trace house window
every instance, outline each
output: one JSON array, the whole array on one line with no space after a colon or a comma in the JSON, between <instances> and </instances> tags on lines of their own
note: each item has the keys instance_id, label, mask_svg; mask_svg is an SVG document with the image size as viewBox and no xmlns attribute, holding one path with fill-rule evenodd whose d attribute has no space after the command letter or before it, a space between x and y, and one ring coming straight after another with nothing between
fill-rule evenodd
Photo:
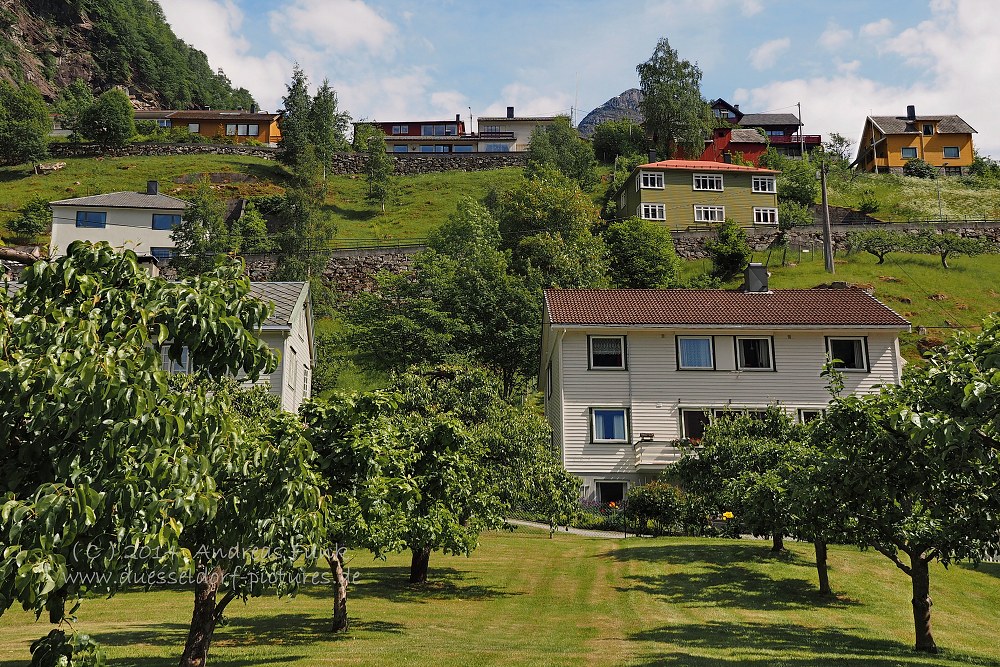
<instances>
[{"instance_id":1,"label":"house window","mask_svg":"<svg viewBox=\"0 0 1000 667\"><path fill-rule=\"evenodd\" d=\"M390 132L394 135L404 135L408 134L408 125L393 125Z\"/></svg>"},{"instance_id":2,"label":"house window","mask_svg":"<svg viewBox=\"0 0 1000 667\"><path fill-rule=\"evenodd\" d=\"M644 172L640 172L640 181L642 189L664 189L664 184L662 172Z\"/></svg>"},{"instance_id":3,"label":"house window","mask_svg":"<svg viewBox=\"0 0 1000 667\"><path fill-rule=\"evenodd\" d=\"M173 257L174 253L174 248L162 247L150 247L150 254L158 260L167 260Z\"/></svg>"},{"instance_id":4,"label":"house window","mask_svg":"<svg viewBox=\"0 0 1000 667\"><path fill-rule=\"evenodd\" d=\"M917 157L917 151L916 147L902 147L901 150L901 159L912 159Z\"/></svg>"},{"instance_id":5,"label":"house window","mask_svg":"<svg viewBox=\"0 0 1000 667\"><path fill-rule=\"evenodd\" d=\"M78 211L76 215L76 227L93 228L105 228L107 213L103 211Z\"/></svg>"},{"instance_id":6,"label":"house window","mask_svg":"<svg viewBox=\"0 0 1000 667\"><path fill-rule=\"evenodd\" d=\"M944 169L944 176L962 176L962 167L945 166Z\"/></svg>"},{"instance_id":7,"label":"house window","mask_svg":"<svg viewBox=\"0 0 1000 667\"><path fill-rule=\"evenodd\" d=\"M553 389L552 388L552 365L550 361L547 367L546 374L546 385L545 394L546 400L551 399Z\"/></svg>"},{"instance_id":8,"label":"house window","mask_svg":"<svg viewBox=\"0 0 1000 667\"><path fill-rule=\"evenodd\" d=\"M700 440L703 438L705 429L708 426L710 419L708 412L703 409L681 409L681 437L690 440Z\"/></svg>"},{"instance_id":9,"label":"house window","mask_svg":"<svg viewBox=\"0 0 1000 667\"><path fill-rule=\"evenodd\" d=\"M170 346L165 345L161 347L161 357L163 370L173 373L189 373L191 369L189 350L188 346L184 346L181 351L180 360L178 361L170 358L169 354Z\"/></svg>"},{"instance_id":10,"label":"house window","mask_svg":"<svg viewBox=\"0 0 1000 667\"><path fill-rule=\"evenodd\" d=\"M768 337L736 337L737 355L737 369L742 371L773 370L772 338Z\"/></svg>"},{"instance_id":11,"label":"house window","mask_svg":"<svg viewBox=\"0 0 1000 667\"><path fill-rule=\"evenodd\" d=\"M733 419L737 417L746 416L761 420L766 417L768 411L761 409L751 409L727 407L722 409L715 409L713 412L713 418L718 420Z\"/></svg>"},{"instance_id":12,"label":"house window","mask_svg":"<svg viewBox=\"0 0 1000 667\"><path fill-rule=\"evenodd\" d=\"M485 125L481 130L482 133L498 133L501 131L499 125Z\"/></svg>"},{"instance_id":13,"label":"house window","mask_svg":"<svg viewBox=\"0 0 1000 667\"><path fill-rule=\"evenodd\" d=\"M626 369L626 336L589 336L588 340L590 348L590 369Z\"/></svg>"},{"instance_id":14,"label":"house window","mask_svg":"<svg viewBox=\"0 0 1000 667\"><path fill-rule=\"evenodd\" d=\"M237 124L226 124L226 136L235 136L237 133Z\"/></svg>"},{"instance_id":15,"label":"house window","mask_svg":"<svg viewBox=\"0 0 1000 667\"><path fill-rule=\"evenodd\" d=\"M458 152L469 153L473 152L473 145L455 145L453 148L454 152Z\"/></svg>"},{"instance_id":16,"label":"house window","mask_svg":"<svg viewBox=\"0 0 1000 667\"><path fill-rule=\"evenodd\" d=\"M596 483L598 502L605 505L611 503L620 504L624 501L626 493L627 483L618 481L598 481Z\"/></svg>"},{"instance_id":17,"label":"house window","mask_svg":"<svg viewBox=\"0 0 1000 667\"><path fill-rule=\"evenodd\" d=\"M868 371L868 361L866 351L866 339L862 337L827 337L828 358L835 360L834 367L843 370Z\"/></svg>"},{"instance_id":18,"label":"house window","mask_svg":"<svg viewBox=\"0 0 1000 667\"><path fill-rule=\"evenodd\" d=\"M960 155L960 151L959 147L947 146L943 148L943 157L950 159L957 159Z\"/></svg>"},{"instance_id":19,"label":"house window","mask_svg":"<svg viewBox=\"0 0 1000 667\"><path fill-rule=\"evenodd\" d=\"M695 222L706 223L722 223L725 219L725 206L694 205L694 218Z\"/></svg>"},{"instance_id":20,"label":"house window","mask_svg":"<svg viewBox=\"0 0 1000 667\"><path fill-rule=\"evenodd\" d=\"M754 207L754 224L765 225L774 225L778 224L778 209L776 208Z\"/></svg>"},{"instance_id":21,"label":"house window","mask_svg":"<svg viewBox=\"0 0 1000 667\"><path fill-rule=\"evenodd\" d=\"M823 416L823 409L806 408L798 409L798 419L800 423L804 424L820 418Z\"/></svg>"},{"instance_id":22,"label":"house window","mask_svg":"<svg viewBox=\"0 0 1000 667\"><path fill-rule=\"evenodd\" d=\"M754 176L752 179L752 192L757 193L776 193L776 179L772 176Z\"/></svg>"},{"instance_id":23,"label":"house window","mask_svg":"<svg viewBox=\"0 0 1000 667\"><path fill-rule=\"evenodd\" d=\"M934 128L933 124L929 123L923 123L922 126L922 134L925 136L931 136L934 132Z\"/></svg>"},{"instance_id":24,"label":"house window","mask_svg":"<svg viewBox=\"0 0 1000 667\"><path fill-rule=\"evenodd\" d=\"M617 443L628 442L627 435L627 408L593 408L591 412L592 418L592 442L613 442Z\"/></svg>"},{"instance_id":25,"label":"house window","mask_svg":"<svg viewBox=\"0 0 1000 667\"><path fill-rule=\"evenodd\" d=\"M189 133L195 134L200 132L200 123L188 123L188 129Z\"/></svg>"},{"instance_id":26,"label":"house window","mask_svg":"<svg viewBox=\"0 0 1000 667\"><path fill-rule=\"evenodd\" d=\"M714 339L710 336L677 336L678 358L678 368L684 370L714 370Z\"/></svg>"},{"instance_id":27,"label":"house window","mask_svg":"<svg viewBox=\"0 0 1000 667\"><path fill-rule=\"evenodd\" d=\"M643 203L640 208L640 218L648 220L665 220L665 204L659 204Z\"/></svg>"},{"instance_id":28,"label":"house window","mask_svg":"<svg viewBox=\"0 0 1000 667\"><path fill-rule=\"evenodd\" d=\"M158 126L162 128L167 128L171 127L171 121L168 119L160 119L156 121Z\"/></svg>"},{"instance_id":29,"label":"house window","mask_svg":"<svg viewBox=\"0 0 1000 667\"><path fill-rule=\"evenodd\" d=\"M404 153L408 151L408 147L405 145L393 145L392 148L392 152L400 153Z\"/></svg>"},{"instance_id":30,"label":"house window","mask_svg":"<svg viewBox=\"0 0 1000 667\"><path fill-rule=\"evenodd\" d=\"M510 148L509 144L493 143L487 143L485 146L485 152L509 152Z\"/></svg>"},{"instance_id":31,"label":"house window","mask_svg":"<svg viewBox=\"0 0 1000 667\"><path fill-rule=\"evenodd\" d=\"M157 230L170 230L174 228L174 226L180 223L181 219L181 215L165 214L152 214L152 229Z\"/></svg>"},{"instance_id":32,"label":"house window","mask_svg":"<svg viewBox=\"0 0 1000 667\"><path fill-rule=\"evenodd\" d=\"M311 369L307 366L303 366L303 397L307 397L311 396Z\"/></svg>"},{"instance_id":33,"label":"house window","mask_svg":"<svg viewBox=\"0 0 1000 667\"><path fill-rule=\"evenodd\" d=\"M704 191L723 191L723 176L720 174L694 174L693 179L693 189Z\"/></svg>"},{"instance_id":34,"label":"house window","mask_svg":"<svg viewBox=\"0 0 1000 667\"><path fill-rule=\"evenodd\" d=\"M786 134L785 130L777 129L767 129L765 131L767 136L785 136Z\"/></svg>"},{"instance_id":35,"label":"house window","mask_svg":"<svg viewBox=\"0 0 1000 667\"><path fill-rule=\"evenodd\" d=\"M627 200L626 193L623 191L620 197L620 204L619 209L620 211L624 211L626 207L627 203Z\"/></svg>"}]
</instances>

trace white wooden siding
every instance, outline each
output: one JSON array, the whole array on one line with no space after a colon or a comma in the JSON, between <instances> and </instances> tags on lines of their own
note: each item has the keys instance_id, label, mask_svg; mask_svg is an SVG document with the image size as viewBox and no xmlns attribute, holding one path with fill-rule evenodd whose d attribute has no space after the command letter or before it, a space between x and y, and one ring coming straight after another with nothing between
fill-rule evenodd
<instances>
[{"instance_id":1,"label":"white wooden siding","mask_svg":"<svg viewBox=\"0 0 1000 667\"><path fill-rule=\"evenodd\" d=\"M715 336L716 370L677 370L676 335L707 335L704 330L662 330L630 331L627 335L628 370L588 370L587 334L622 334L620 329L567 330L552 357L562 357L561 372L553 375L564 396L561 419L565 467L577 474L636 472L636 462L632 444L591 444L590 409L596 407L624 407L629 409L629 443L634 443L641 432L654 433L656 443L643 443L643 461L661 465L675 456L676 452L665 444L680 437L679 417L681 408L765 407L771 404L781 404L794 416L797 408L821 408L830 401L826 379L820 376L826 359L826 336L866 336L871 372L844 372L845 392L870 392L876 385L899 382L901 368L896 331L849 330L824 331L740 329L740 336L771 336L774 342L774 371L736 371L734 337L731 330Z\"/></svg>"}]
</instances>

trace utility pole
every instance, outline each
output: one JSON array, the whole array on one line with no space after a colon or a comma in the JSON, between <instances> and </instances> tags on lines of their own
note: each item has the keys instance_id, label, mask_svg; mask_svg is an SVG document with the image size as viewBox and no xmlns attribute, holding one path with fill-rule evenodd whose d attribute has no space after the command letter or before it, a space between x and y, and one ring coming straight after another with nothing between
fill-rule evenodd
<instances>
[{"instance_id":1,"label":"utility pole","mask_svg":"<svg viewBox=\"0 0 1000 667\"><path fill-rule=\"evenodd\" d=\"M797 103L798 111L798 117L799 127L798 127L800 143L800 158L805 159L804 141L804 137L802 131L803 124L802 126L801 102Z\"/></svg>"},{"instance_id":2,"label":"utility pole","mask_svg":"<svg viewBox=\"0 0 1000 667\"><path fill-rule=\"evenodd\" d=\"M828 166L825 160L821 163L820 174L822 198L823 220L824 244L825 269L829 274L834 274L835 270L833 258L832 235L827 192L827 174Z\"/></svg>"}]
</instances>

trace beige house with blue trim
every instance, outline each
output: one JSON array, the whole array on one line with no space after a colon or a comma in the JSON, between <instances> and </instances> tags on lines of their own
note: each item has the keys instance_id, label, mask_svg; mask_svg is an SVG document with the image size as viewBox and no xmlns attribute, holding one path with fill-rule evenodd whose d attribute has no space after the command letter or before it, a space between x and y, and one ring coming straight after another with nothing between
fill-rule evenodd
<instances>
[{"instance_id":1,"label":"beige house with blue trim","mask_svg":"<svg viewBox=\"0 0 1000 667\"><path fill-rule=\"evenodd\" d=\"M630 486L650 481L680 456L677 440L698 440L709 420L731 411L754 412L776 405L803 422L820 415L830 400L827 378L820 376L829 359L839 360L847 392L867 393L883 384L900 382L903 365L897 337L911 326L905 319L864 291L856 288L769 290L765 267L751 264L743 290L613 290L555 289L545 290L539 375L546 416L553 431L553 444L567 470L582 479L584 497L605 503L622 499Z\"/></svg>"},{"instance_id":2,"label":"beige house with blue trim","mask_svg":"<svg viewBox=\"0 0 1000 667\"><path fill-rule=\"evenodd\" d=\"M611 199L618 206L618 218L635 217L662 223L673 231L714 227L730 217L743 227L762 226L778 226L778 210L776 178L780 172L763 168L700 160L666 160L637 166Z\"/></svg>"}]
</instances>

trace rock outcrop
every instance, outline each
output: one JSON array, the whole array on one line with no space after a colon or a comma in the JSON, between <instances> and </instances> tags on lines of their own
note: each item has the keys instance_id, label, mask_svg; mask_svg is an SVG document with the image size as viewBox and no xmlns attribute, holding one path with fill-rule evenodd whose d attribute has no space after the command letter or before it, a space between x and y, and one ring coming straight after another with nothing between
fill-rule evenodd
<instances>
[{"instance_id":1,"label":"rock outcrop","mask_svg":"<svg viewBox=\"0 0 1000 667\"><path fill-rule=\"evenodd\" d=\"M632 88L609 100L586 115L578 125L578 130L581 136L589 138L598 124L609 121L627 118L639 124L644 120L639 106L642 99L642 92L636 88Z\"/></svg>"}]
</instances>

